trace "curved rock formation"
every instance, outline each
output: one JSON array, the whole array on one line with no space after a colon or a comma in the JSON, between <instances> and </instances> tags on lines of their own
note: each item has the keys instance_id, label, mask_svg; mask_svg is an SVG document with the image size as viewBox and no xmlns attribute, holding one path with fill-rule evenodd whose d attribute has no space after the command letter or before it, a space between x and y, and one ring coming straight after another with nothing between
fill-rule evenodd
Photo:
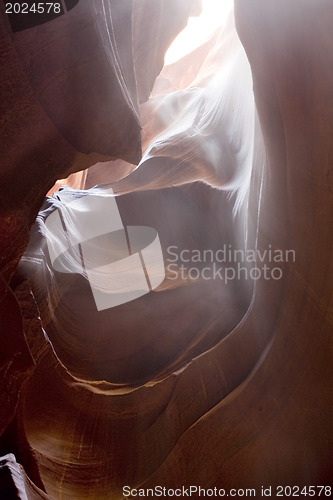
<instances>
[{"instance_id":1,"label":"curved rock formation","mask_svg":"<svg viewBox=\"0 0 333 500\"><path fill-rule=\"evenodd\" d=\"M133 2L80 0L69 12L44 24L20 31L13 30L5 11L5 5L1 3L1 75L3 92L1 106L0 234L1 296L1 326L4 339L12 332L6 343L1 364L5 376L1 400L1 432L14 414L20 384L34 364L25 343L22 327L23 319L13 293L8 285L28 241L28 232L46 195L57 179L97 163L95 161L121 157L136 163L140 158L141 142L137 98L138 91L134 69L134 41L132 35ZM160 44L156 38L156 46L147 47L147 57L159 50ZM35 14L23 15L33 27ZM150 83L158 75L150 73L146 75ZM161 29L156 35L163 39L167 36ZM73 181L75 187L82 187L81 181ZM66 113L70 101L71 113ZM170 30L176 35L173 25ZM184 13L180 14L183 23Z\"/></svg>"},{"instance_id":2,"label":"curved rock formation","mask_svg":"<svg viewBox=\"0 0 333 500\"><path fill-rule=\"evenodd\" d=\"M13 452L26 471L21 478L29 498L90 499L123 498L125 484L137 488L201 486L207 488L255 488L258 497L262 487L331 485L332 465L332 283L332 209L331 140L333 71L331 58L333 9L330 1L235 1L236 28L251 66L252 73L231 18L225 29L214 34L204 47L163 71L156 84L151 99L141 106L144 154L136 170L125 177L133 168L119 160L113 179L104 168L87 171L86 189L95 183L111 185L124 226L150 226L157 229L166 264L166 277L161 286L138 299L98 313L84 266L80 270L72 254L67 262L71 274L53 269L47 246L47 218L58 209L67 234L76 225L70 201L81 199L83 209L86 200L108 196L102 187L78 191L66 188L45 201L30 234L30 242L16 274L12 274L26 242L26 230L54 177L45 174L38 184L38 195L27 211L21 202L37 171L29 170L29 181L4 209L4 299L0 302L6 340L3 358L2 454ZM213 264L197 257L209 249L215 258L222 248L253 252L257 261L247 260L240 279L204 279L203 268ZM157 37L152 28L139 43L142 9L150 3L136 1L134 20L137 45L136 71L149 66L149 74L138 94L146 98L160 67L159 61L172 36L163 32L156 58L143 62L144 46ZM44 107L58 128L62 126L51 98L45 97ZM185 274L180 275L181 258L170 269L170 250L187 257ZM280 272L256 279L252 268L272 267L272 262ZM128 65L124 87L134 95L132 66ZM186 3L179 17L179 28L197 2ZM223 263L236 271L238 263L229 254ZM138 107L133 97L133 105L126 108L134 122ZM64 124L62 140L71 141L71 128ZM177 69L186 67L189 71L178 80ZM84 122L76 140L85 140ZM17 171L18 161L14 159L9 178ZM100 131L91 130L93 140L98 142ZM128 53L122 43L121 63ZM198 272L197 279L189 269L192 263ZM163 1L154 6L162 12ZM99 152L103 153L103 133Z\"/></svg>"}]
</instances>

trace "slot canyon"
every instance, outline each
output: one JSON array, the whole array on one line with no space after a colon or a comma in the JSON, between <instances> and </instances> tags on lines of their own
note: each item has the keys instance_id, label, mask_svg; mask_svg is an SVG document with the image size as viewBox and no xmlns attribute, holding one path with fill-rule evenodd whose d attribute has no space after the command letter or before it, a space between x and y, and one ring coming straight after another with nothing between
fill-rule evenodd
<instances>
[{"instance_id":1,"label":"slot canyon","mask_svg":"<svg viewBox=\"0 0 333 500\"><path fill-rule=\"evenodd\" d=\"M48 3L1 2L1 40L0 297L0 500L118 500L138 496L200 498L206 496L263 497L330 496L333 479L332 391L333 314L333 0L68 0Z\"/></svg>"}]
</instances>

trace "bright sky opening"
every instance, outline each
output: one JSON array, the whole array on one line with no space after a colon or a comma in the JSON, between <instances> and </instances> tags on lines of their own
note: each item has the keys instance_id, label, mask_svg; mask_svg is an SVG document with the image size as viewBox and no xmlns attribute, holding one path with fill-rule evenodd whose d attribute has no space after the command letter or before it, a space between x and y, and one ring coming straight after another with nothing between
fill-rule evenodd
<instances>
[{"instance_id":1,"label":"bright sky opening","mask_svg":"<svg viewBox=\"0 0 333 500\"><path fill-rule=\"evenodd\" d=\"M187 26L178 36L172 44L166 54L165 59L165 65L171 64L180 59L208 40L210 35L220 26L222 26L226 21L229 13L233 6L233 0L202 0L203 8L202 14L198 17L190 18Z\"/></svg>"}]
</instances>

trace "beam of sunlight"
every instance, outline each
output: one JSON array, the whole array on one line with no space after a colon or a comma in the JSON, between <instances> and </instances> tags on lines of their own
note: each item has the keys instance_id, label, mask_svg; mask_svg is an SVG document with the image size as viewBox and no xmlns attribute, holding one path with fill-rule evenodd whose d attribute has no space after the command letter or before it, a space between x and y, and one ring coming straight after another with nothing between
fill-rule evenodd
<instances>
[{"instance_id":1,"label":"beam of sunlight","mask_svg":"<svg viewBox=\"0 0 333 500\"><path fill-rule=\"evenodd\" d=\"M165 58L165 65L171 64L180 59L208 40L210 36L219 26L223 26L233 6L233 0L202 0L203 8L202 13L199 17L191 18L189 19L187 27L182 31L174 41L167 52Z\"/></svg>"}]
</instances>

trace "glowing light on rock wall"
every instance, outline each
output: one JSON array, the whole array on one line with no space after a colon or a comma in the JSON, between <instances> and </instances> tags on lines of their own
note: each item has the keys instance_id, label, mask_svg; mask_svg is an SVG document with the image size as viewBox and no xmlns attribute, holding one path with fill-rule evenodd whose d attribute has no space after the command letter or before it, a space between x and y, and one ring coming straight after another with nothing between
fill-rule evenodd
<instances>
[{"instance_id":1,"label":"glowing light on rock wall","mask_svg":"<svg viewBox=\"0 0 333 500\"><path fill-rule=\"evenodd\" d=\"M203 8L202 14L198 17L190 18L187 26L179 35L170 47L165 57L165 65L171 64L183 57L199 46L204 43L217 28L225 23L229 14L233 7L233 0L202 0Z\"/></svg>"}]
</instances>

